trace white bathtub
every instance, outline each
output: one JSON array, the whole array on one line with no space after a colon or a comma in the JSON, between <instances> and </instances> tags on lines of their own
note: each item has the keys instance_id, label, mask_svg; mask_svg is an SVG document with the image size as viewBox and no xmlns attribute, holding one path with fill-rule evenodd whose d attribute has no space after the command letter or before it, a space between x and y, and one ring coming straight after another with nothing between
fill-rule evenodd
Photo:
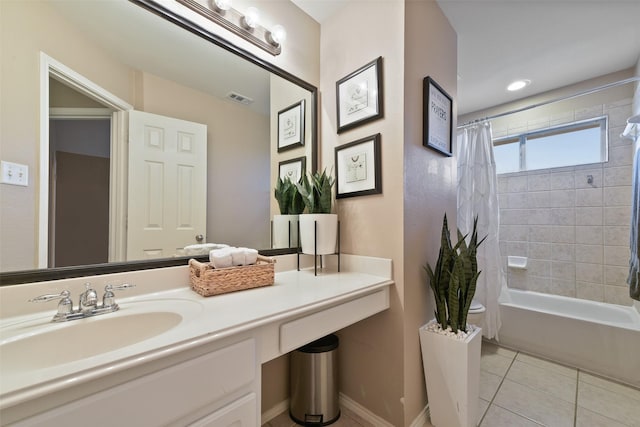
<instances>
[{"instance_id":1,"label":"white bathtub","mask_svg":"<svg viewBox=\"0 0 640 427\"><path fill-rule=\"evenodd\" d=\"M502 327L499 331L499 344L556 361L640 387L640 315L635 308L520 290L509 289L510 302L500 303Z\"/></svg>"}]
</instances>

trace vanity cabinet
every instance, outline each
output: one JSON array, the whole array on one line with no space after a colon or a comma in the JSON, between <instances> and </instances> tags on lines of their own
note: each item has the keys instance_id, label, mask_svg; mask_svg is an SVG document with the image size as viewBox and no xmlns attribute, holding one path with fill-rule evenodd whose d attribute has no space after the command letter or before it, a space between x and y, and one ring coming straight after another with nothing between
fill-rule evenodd
<instances>
[{"instance_id":1,"label":"vanity cabinet","mask_svg":"<svg viewBox=\"0 0 640 427\"><path fill-rule=\"evenodd\" d=\"M255 339L251 338L224 347L151 373L21 421L15 426L42 426L63 425L67 427L82 426L103 427L134 425L139 427L164 425L173 426L191 425L201 427L258 427L260 423L258 399L260 395L260 370Z\"/></svg>"}]
</instances>

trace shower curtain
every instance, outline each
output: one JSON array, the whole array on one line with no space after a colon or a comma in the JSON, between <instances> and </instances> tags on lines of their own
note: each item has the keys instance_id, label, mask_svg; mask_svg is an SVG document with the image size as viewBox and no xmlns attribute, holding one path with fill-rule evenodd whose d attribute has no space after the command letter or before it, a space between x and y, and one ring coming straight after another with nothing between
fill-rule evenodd
<instances>
[{"instance_id":1,"label":"shower curtain","mask_svg":"<svg viewBox=\"0 0 640 427\"><path fill-rule=\"evenodd\" d=\"M481 324L483 335L488 338L498 338L498 331L501 325L498 301L502 288L506 288L506 280L501 263L498 240L499 216L496 169L493 150L491 124L486 120L460 129L457 138L458 167L457 226L463 235L471 232L474 218L478 216L478 238L488 237L479 247L477 256L478 268L482 272L479 277L474 299L482 303L486 308L484 324Z\"/></svg>"},{"instance_id":2,"label":"shower curtain","mask_svg":"<svg viewBox=\"0 0 640 427\"><path fill-rule=\"evenodd\" d=\"M636 144L633 145L636 149L633 164L632 187L632 199L630 237L630 250L629 273L627 281L630 287L629 292L631 298L640 301L640 225L640 151Z\"/></svg>"}]
</instances>

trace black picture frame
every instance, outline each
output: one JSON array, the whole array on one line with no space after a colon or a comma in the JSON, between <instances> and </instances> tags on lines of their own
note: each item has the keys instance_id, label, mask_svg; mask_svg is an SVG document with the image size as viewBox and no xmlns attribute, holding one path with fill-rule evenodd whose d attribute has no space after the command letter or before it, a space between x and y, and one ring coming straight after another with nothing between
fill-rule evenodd
<instances>
[{"instance_id":1,"label":"black picture frame","mask_svg":"<svg viewBox=\"0 0 640 427\"><path fill-rule=\"evenodd\" d=\"M300 178L306 174L306 156L303 156L279 162L278 176L283 179L288 176L293 183L298 182ZM295 176L292 176L292 171L296 171Z\"/></svg>"},{"instance_id":2,"label":"black picture frame","mask_svg":"<svg viewBox=\"0 0 640 427\"><path fill-rule=\"evenodd\" d=\"M453 125L453 101L450 95L428 75L423 81L423 145L447 156L451 157L453 152L452 147Z\"/></svg>"},{"instance_id":3,"label":"black picture frame","mask_svg":"<svg viewBox=\"0 0 640 427\"><path fill-rule=\"evenodd\" d=\"M304 146L305 122L305 100L303 99L283 109L278 112L277 152L281 152L293 149L297 147Z\"/></svg>"},{"instance_id":4,"label":"black picture frame","mask_svg":"<svg viewBox=\"0 0 640 427\"><path fill-rule=\"evenodd\" d=\"M379 133L336 147L335 148L336 188L336 199L376 194L382 194L381 157L381 135Z\"/></svg>"},{"instance_id":5,"label":"black picture frame","mask_svg":"<svg viewBox=\"0 0 640 427\"><path fill-rule=\"evenodd\" d=\"M377 119L384 117L384 110L382 57L378 57L357 70L342 78L336 82L336 98L337 132L341 133Z\"/></svg>"}]
</instances>

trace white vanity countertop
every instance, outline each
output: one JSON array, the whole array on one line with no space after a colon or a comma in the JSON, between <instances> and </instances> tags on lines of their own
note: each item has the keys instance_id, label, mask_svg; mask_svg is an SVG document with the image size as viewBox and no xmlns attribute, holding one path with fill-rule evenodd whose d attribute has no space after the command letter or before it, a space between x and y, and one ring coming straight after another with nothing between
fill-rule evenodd
<instances>
[{"instance_id":1,"label":"white vanity countertop","mask_svg":"<svg viewBox=\"0 0 640 427\"><path fill-rule=\"evenodd\" d=\"M276 272L274 285L205 298L186 287L117 299L120 308L119 312L48 326L54 328L73 327L75 322L96 321L112 316L126 316L145 311L163 311L174 306L183 317L182 323L166 332L122 348L71 362L37 370L27 369L11 372L6 367L0 368L0 408L11 406L20 402L80 383L202 345L282 319L291 319L375 292L394 283L387 277L355 272L326 272L315 277L312 270ZM0 319L1 342L10 341L12 336L20 335L48 324L55 311L55 303L48 311ZM0 366L2 366L2 353L0 349Z\"/></svg>"}]
</instances>

